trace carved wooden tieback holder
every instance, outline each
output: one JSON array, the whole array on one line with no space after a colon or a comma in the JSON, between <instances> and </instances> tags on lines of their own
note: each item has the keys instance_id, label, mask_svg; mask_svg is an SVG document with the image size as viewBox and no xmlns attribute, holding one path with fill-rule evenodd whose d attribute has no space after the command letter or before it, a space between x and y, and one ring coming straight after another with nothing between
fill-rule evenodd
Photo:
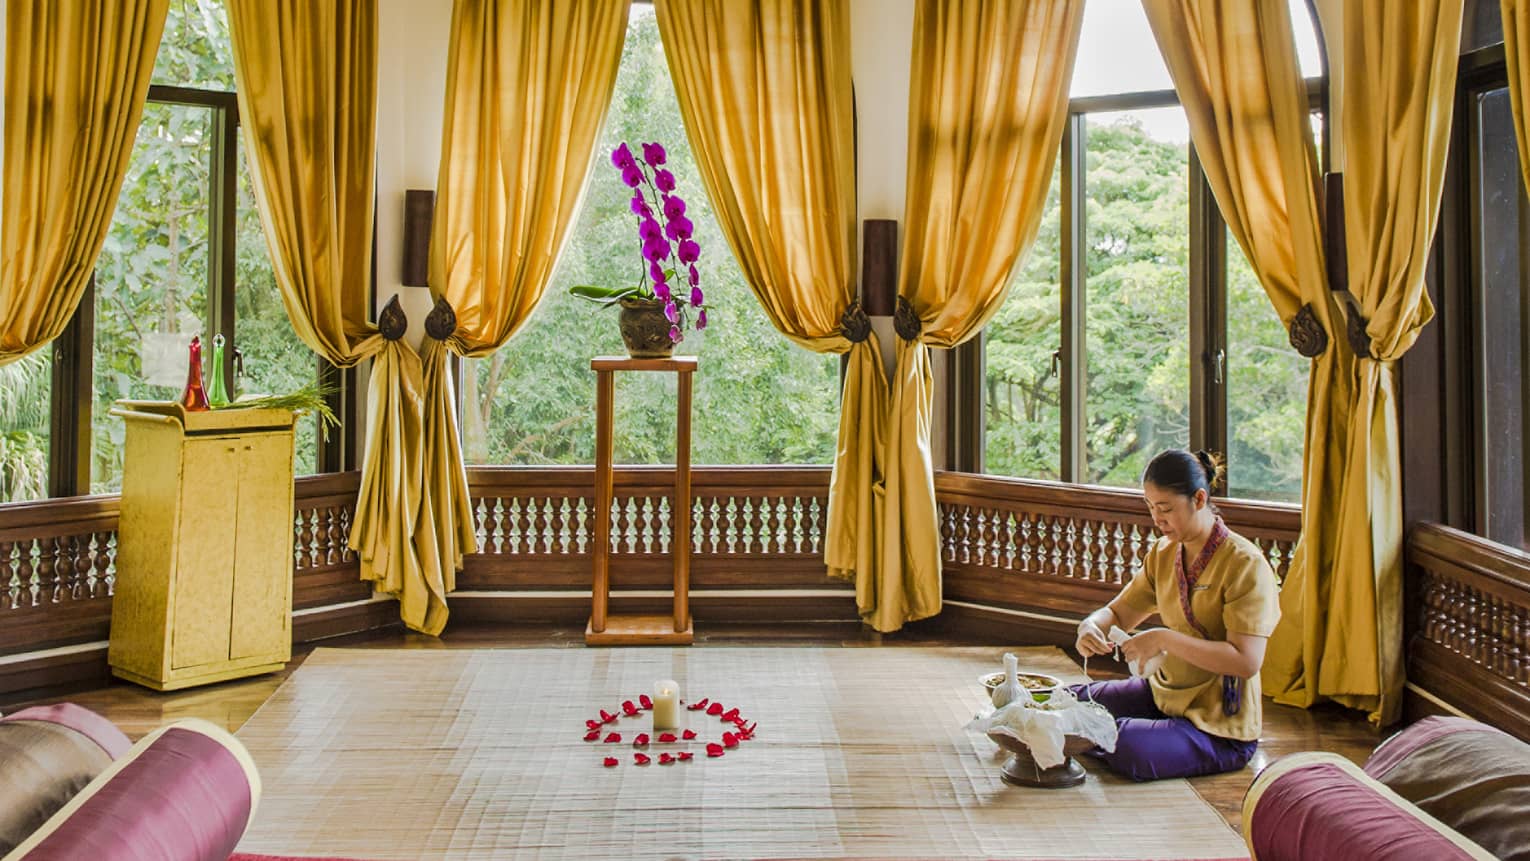
<instances>
[{"instance_id":1,"label":"carved wooden tieback holder","mask_svg":"<svg viewBox=\"0 0 1530 861\"><path fill-rule=\"evenodd\" d=\"M894 328L899 337L906 341L914 341L918 339L921 333L922 323L918 315L905 297L898 296L894 317Z\"/></svg>"},{"instance_id":2,"label":"carved wooden tieback holder","mask_svg":"<svg viewBox=\"0 0 1530 861\"><path fill-rule=\"evenodd\" d=\"M1352 302L1347 315L1347 335L1350 346L1356 357L1364 359L1373 359L1377 358L1371 353L1371 339L1368 333L1368 321L1360 312L1360 308Z\"/></svg>"},{"instance_id":3,"label":"carved wooden tieback holder","mask_svg":"<svg viewBox=\"0 0 1530 861\"><path fill-rule=\"evenodd\" d=\"M840 329L842 336L853 343L859 343L867 340L871 332L871 322L859 301L853 301L842 314L840 321Z\"/></svg>"},{"instance_id":4,"label":"carved wooden tieback holder","mask_svg":"<svg viewBox=\"0 0 1530 861\"><path fill-rule=\"evenodd\" d=\"M426 318L425 327L427 334L434 339L440 341L446 341L455 331L457 322L454 310L446 298L440 296Z\"/></svg>"},{"instance_id":5,"label":"carved wooden tieback holder","mask_svg":"<svg viewBox=\"0 0 1530 861\"><path fill-rule=\"evenodd\" d=\"M1311 304L1307 303L1303 305L1291 321L1288 335L1291 346L1303 357L1316 358L1326 351L1329 342L1328 335L1322 324L1318 319Z\"/></svg>"},{"instance_id":6,"label":"carved wooden tieback holder","mask_svg":"<svg viewBox=\"0 0 1530 861\"><path fill-rule=\"evenodd\" d=\"M380 332L385 339L391 341L401 340L407 330L408 324L407 317L402 308L396 293L384 307L378 316L377 324Z\"/></svg>"}]
</instances>

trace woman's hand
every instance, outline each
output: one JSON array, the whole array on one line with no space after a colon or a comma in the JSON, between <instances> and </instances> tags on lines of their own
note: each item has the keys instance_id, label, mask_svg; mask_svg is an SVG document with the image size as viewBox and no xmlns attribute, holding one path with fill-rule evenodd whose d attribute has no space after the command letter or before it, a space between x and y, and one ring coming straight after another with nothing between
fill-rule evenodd
<instances>
[{"instance_id":1,"label":"woman's hand","mask_svg":"<svg viewBox=\"0 0 1530 861\"><path fill-rule=\"evenodd\" d=\"M1076 650L1085 657L1108 655L1115 651L1092 618L1087 618L1079 625L1077 639L1075 645Z\"/></svg>"},{"instance_id":2,"label":"woman's hand","mask_svg":"<svg viewBox=\"0 0 1530 861\"><path fill-rule=\"evenodd\" d=\"M1151 628L1134 635L1122 643L1120 647L1124 657L1129 662L1144 666L1147 661L1158 655L1169 651L1174 637L1173 632L1164 628Z\"/></svg>"}]
</instances>

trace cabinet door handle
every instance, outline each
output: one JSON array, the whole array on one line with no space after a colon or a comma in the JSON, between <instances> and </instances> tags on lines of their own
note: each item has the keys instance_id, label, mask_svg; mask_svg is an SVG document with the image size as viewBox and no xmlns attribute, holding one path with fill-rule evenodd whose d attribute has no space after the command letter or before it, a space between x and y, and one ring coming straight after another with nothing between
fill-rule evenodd
<instances>
[{"instance_id":1,"label":"cabinet door handle","mask_svg":"<svg viewBox=\"0 0 1530 861\"><path fill-rule=\"evenodd\" d=\"M245 451L249 451L253 449L251 445L245 445L244 448Z\"/></svg>"},{"instance_id":2,"label":"cabinet door handle","mask_svg":"<svg viewBox=\"0 0 1530 861\"><path fill-rule=\"evenodd\" d=\"M236 448L231 446L227 448L227 452L232 453L236 452Z\"/></svg>"}]
</instances>

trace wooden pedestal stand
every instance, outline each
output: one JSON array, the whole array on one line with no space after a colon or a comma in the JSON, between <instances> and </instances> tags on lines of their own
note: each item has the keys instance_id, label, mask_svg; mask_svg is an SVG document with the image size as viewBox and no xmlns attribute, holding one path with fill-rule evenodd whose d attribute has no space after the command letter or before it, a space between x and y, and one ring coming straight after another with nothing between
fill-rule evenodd
<instances>
[{"instance_id":1,"label":"wooden pedestal stand","mask_svg":"<svg viewBox=\"0 0 1530 861\"><path fill-rule=\"evenodd\" d=\"M597 357L590 364L597 374L597 426L595 482L592 613L585 635L587 645L690 645L694 639L688 600L691 526L690 428L691 424L692 375L698 363L694 356L657 359L635 359L624 357ZM676 372L678 385L675 487L671 516L671 548L674 576L672 617L661 615L608 615L610 538L610 512L613 495L613 428L614 372L620 371Z\"/></svg>"}]
</instances>

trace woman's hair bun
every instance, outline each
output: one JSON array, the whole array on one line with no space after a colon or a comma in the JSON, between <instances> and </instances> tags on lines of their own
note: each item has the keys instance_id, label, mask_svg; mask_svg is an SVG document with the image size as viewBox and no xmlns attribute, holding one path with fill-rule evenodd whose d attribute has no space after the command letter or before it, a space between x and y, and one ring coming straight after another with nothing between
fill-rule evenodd
<instances>
[{"instance_id":1,"label":"woman's hair bun","mask_svg":"<svg viewBox=\"0 0 1530 861\"><path fill-rule=\"evenodd\" d=\"M1225 460L1220 454L1203 449L1193 453L1204 471L1208 488L1214 491L1225 484L1226 476L1226 465Z\"/></svg>"}]
</instances>

